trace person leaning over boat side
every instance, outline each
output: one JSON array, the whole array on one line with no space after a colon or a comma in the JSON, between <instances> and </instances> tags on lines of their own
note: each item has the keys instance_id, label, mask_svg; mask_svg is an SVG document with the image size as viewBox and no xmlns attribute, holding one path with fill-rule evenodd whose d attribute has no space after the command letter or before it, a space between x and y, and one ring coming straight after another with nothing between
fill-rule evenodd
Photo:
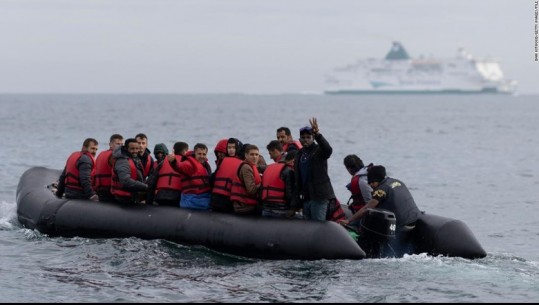
<instances>
[{"instance_id":1,"label":"person leaning over boat side","mask_svg":"<svg viewBox=\"0 0 539 305\"><path fill-rule=\"evenodd\" d=\"M269 165L262 177L261 188L261 194L262 216L279 218L292 217L296 214L294 209L293 211L291 202L295 199L294 194L295 189L294 162L296 151L291 151L286 155L284 160ZM279 146L281 145L278 141L274 140Z\"/></svg>"},{"instance_id":2,"label":"person leaning over boat side","mask_svg":"<svg viewBox=\"0 0 539 305\"><path fill-rule=\"evenodd\" d=\"M99 197L99 201L104 202L115 202L114 197L111 192L111 180L113 168L113 160L112 156L113 150L123 145L123 136L119 134L112 134L109 140L109 149L100 153L96 158L95 167L95 173L93 181L93 187Z\"/></svg>"},{"instance_id":3,"label":"person leaning over boat side","mask_svg":"<svg viewBox=\"0 0 539 305\"><path fill-rule=\"evenodd\" d=\"M151 155L151 154L150 150L146 147L148 147L148 140L147 136L143 133L140 133L135 136L136 141L140 144L139 157L142 165L144 181L145 181L155 167L154 160Z\"/></svg>"},{"instance_id":4,"label":"person leaning over boat side","mask_svg":"<svg viewBox=\"0 0 539 305\"><path fill-rule=\"evenodd\" d=\"M288 127L281 127L277 129L276 134L277 140L281 143L283 152L287 153L287 152L300 150L302 147L301 141L293 140L293 137L291 131Z\"/></svg>"},{"instance_id":5,"label":"person leaning over boat side","mask_svg":"<svg viewBox=\"0 0 539 305\"><path fill-rule=\"evenodd\" d=\"M231 191L231 200L233 204L234 213L240 215L255 215L259 214L258 196L258 191L261 185L261 176L257 168L257 164L260 156L258 147L256 145L246 144L244 152L245 159L239 166L237 171L233 178L233 183Z\"/></svg>"},{"instance_id":6,"label":"person leaning over boat side","mask_svg":"<svg viewBox=\"0 0 539 305\"><path fill-rule=\"evenodd\" d=\"M266 147L269 155L272 160L277 163L277 162L284 161L285 159L286 152L284 152L281 143L277 140L271 140ZM297 150L293 150L294 152Z\"/></svg>"},{"instance_id":7,"label":"person leaning over boat side","mask_svg":"<svg viewBox=\"0 0 539 305\"><path fill-rule=\"evenodd\" d=\"M296 184L296 211L303 206L303 215L305 219L326 221L328 206L330 201L336 198L328 173L328 168L327 161L330 157L332 153L332 148L320 132L317 119L313 117L309 120L311 127L307 126L300 129L300 139L303 146L296 155L294 168Z\"/></svg>"},{"instance_id":8,"label":"person leaning over boat side","mask_svg":"<svg viewBox=\"0 0 539 305\"><path fill-rule=\"evenodd\" d=\"M347 203L349 210L354 214L366 204L372 197L372 189L367 180L367 175L368 169L372 164L365 166L362 160L358 156L354 154L350 154L345 157L343 161L345 167L350 175L352 175L351 182L345 187L351 192L351 196Z\"/></svg>"},{"instance_id":9,"label":"person leaning over boat side","mask_svg":"<svg viewBox=\"0 0 539 305\"><path fill-rule=\"evenodd\" d=\"M92 187L92 178L95 168L95 156L98 150L98 141L92 138L88 138L84 140L81 151L73 152L67 160L65 168L59 178L58 189L57 187L56 196L60 198L65 194L66 198L73 199L89 199L95 201L100 199Z\"/></svg>"},{"instance_id":10,"label":"person leaning over boat side","mask_svg":"<svg viewBox=\"0 0 539 305\"><path fill-rule=\"evenodd\" d=\"M130 138L125 141L124 146L119 147L114 150L112 155L114 164L112 175L112 179L111 192L119 203L133 204L145 203L140 199L143 198L140 193L145 193L149 187L144 182L143 170L139 155L139 149L140 145L135 138Z\"/></svg>"},{"instance_id":11,"label":"person leaning over boat side","mask_svg":"<svg viewBox=\"0 0 539 305\"><path fill-rule=\"evenodd\" d=\"M413 229L415 223L421 215L421 211L418 208L409 190L403 182L397 179L388 177L384 166L376 165L369 168L367 177L369 185L373 188L372 199L368 201L366 205L359 210L348 219L340 222L344 224L353 224L359 220L367 213L367 209L371 208L375 208L388 210L394 213L396 218L396 233Z\"/></svg>"},{"instance_id":12,"label":"person leaning over boat side","mask_svg":"<svg viewBox=\"0 0 539 305\"><path fill-rule=\"evenodd\" d=\"M210 181L211 167L207 160L207 155L208 149L206 145L198 142L194 147L194 155L190 155L183 162L174 162L173 166L183 177L181 183L182 190L181 194L180 207L185 208L206 210L210 208L211 190Z\"/></svg>"}]
</instances>

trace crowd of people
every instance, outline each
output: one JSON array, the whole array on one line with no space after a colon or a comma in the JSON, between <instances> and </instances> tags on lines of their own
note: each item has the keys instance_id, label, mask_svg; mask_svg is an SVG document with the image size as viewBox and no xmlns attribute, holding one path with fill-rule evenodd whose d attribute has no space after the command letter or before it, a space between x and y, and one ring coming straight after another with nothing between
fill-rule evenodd
<instances>
[{"instance_id":1,"label":"crowd of people","mask_svg":"<svg viewBox=\"0 0 539 305\"><path fill-rule=\"evenodd\" d=\"M109 149L97 155L98 141L92 138L85 139L81 150L70 155L60 176L55 194L58 198L79 199L126 204L147 204L205 210L242 215L260 215L264 217L293 218L322 221L330 220L346 225L359 226L359 222L369 208L381 208L393 212L397 220L397 230L412 228L421 214L406 186L401 180L387 177L384 166L370 164L366 166L357 155L347 155L342 162L352 177L348 187L352 195L347 204L352 216L347 217L335 195L328 172L327 160L331 157L333 149L321 132L316 118L311 118L308 125L299 130L299 141L294 139L289 128L281 127L276 130L276 139L269 142L266 148L273 163L267 164L257 145L245 143L236 138L221 139L215 146L216 167L214 172L207 159L208 146L202 143L196 143L191 151L186 142L175 142L171 153L163 142L156 144L152 156L148 146L148 137L142 133L124 140L123 136L114 133L110 138Z\"/></svg>"}]
</instances>

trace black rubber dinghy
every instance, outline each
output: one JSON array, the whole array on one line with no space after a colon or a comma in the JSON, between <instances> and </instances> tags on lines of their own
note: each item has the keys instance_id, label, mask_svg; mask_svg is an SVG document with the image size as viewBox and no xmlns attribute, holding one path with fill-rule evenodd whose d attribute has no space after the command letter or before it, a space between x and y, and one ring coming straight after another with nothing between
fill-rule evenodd
<instances>
[{"instance_id":1,"label":"black rubber dinghy","mask_svg":"<svg viewBox=\"0 0 539 305\"><path fill-rule=\"evenodd\" d=\"M334 222L324 222L237 216L207 211L201 211L162 206L145 205L129 206L80 200L58 199L47 186L58 179L61 171L40 167L33 167L26 171L20 179L16 195L18 220L25 227L52 236L103 238L114 238L137 237L143 239L164 239L182 244L201 245L222 252L246 257L268 259L302 259L307 260L330 259L361 259L366 257L366 253L351 236L345 228ZM434 215L424 214L413 231L411 253L426 253L434 255L457 256L467 258L479 258L487 255L466 225L460 221Z\"/></svg>"}]
</instances>

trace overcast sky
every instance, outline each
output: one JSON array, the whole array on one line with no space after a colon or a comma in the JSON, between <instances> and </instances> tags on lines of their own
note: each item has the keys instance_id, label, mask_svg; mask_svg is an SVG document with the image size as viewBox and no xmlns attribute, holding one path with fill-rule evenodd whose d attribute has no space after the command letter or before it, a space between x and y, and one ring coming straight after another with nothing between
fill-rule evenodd
<instances>
[{"instance_id":1,"label":"overcast sky","mask_svg":"<svg viewBox=\"0 0 539 305\"><path fill-rule=\"evenodd\" d=\"M445 58L454 57L460 45L476 57L494 57L500 60L506 77L517 80L520 94L539 93L539 63L534 61L535 21L534 14L535 5L533 0L458 0L444 1L422 0L401 1L319 0L92 0L0 0L0 93L86 93L90 92L109 93L290 93L323 92L324 75L334 67L351 63L361 58L385 56L393 41L401 41L412 57L421 55Z\"/></svg>"}]
</instances>

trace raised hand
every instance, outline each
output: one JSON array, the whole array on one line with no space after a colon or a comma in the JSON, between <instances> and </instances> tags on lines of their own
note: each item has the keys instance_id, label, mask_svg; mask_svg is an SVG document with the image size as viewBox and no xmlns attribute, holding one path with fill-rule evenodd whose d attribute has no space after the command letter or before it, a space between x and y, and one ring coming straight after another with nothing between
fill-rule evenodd
<instances>
[{"instance_id":1,"label":"raised hand","mask_svg":"<svg viewBox=\"0 0 539 305\"><path fill-rule=\"evenodd\" d=\"M312 117L314 118L309 119L309 121L311 125L313 132L314 135L318 134L319 130L319 129L316 117Z\"/></svg>"}]
</instances>

